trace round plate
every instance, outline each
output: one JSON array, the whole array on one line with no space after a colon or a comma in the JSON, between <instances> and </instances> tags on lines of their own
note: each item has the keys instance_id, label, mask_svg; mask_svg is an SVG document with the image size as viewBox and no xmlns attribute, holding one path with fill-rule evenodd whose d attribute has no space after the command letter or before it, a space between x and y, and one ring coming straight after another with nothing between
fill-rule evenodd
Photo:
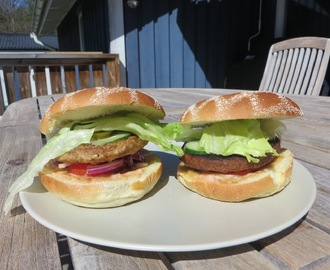
<instances>
[{"instance_id":1,"label":"round plate","mask_svg":"<svg viewBox=\"0 0 330 270\"><path fill-rule=\"evenodd\" d=\"M74 206L60 200L47 191L39 181L35 180L31 187L20 193L21 202L28 213L41 224L57 232L78 240L100 245L125 249L148 251L189 251L206 250L226 247L255 241L279 232L295 223L307 213L314 202L316 195L316 186L312 176L307 169L298 162L294 161L292 181L284 190L272 196L239 203L226 203L205 198L187 189L175 179L176 171L179 160L175 155L159 151L154 145L148 145L147 149L152 150L162 158L163 164L163 175L153 190L142 199L131 204L115 208L103 209L90 209Z\"/></svg>"}]
</instances>

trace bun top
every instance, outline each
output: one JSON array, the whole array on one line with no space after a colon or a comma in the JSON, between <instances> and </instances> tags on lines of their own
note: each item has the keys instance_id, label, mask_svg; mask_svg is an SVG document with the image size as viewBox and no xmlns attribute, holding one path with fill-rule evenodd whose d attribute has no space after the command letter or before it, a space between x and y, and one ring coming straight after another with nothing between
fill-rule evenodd
<instances>
[{"instance_id":1,"label":"bun top","mask_svg":"<svg viewBox=\"0 0 330 270\"><path fill-rule=\"evenodd\" d=\"M237 93L214 97L201 101L189 107L181 116L180 122L184 124L195 123L201 123L240 119L273 118L287 118L299 116L303 116L303 112L297 104L290 99L282 95L273 92L251 91L246 91Z\"/></svg>"},{"instance_id":2,"label":"bun top","mask_svg":"<svg viewBox=\"0 0 330 270\"><path fill-rule=\"evenodd\" d=\"M96 118L110 115L117 112L122 111L138 112L146 116L152 120L159 120L165 118L165 113L163 107L153 98L142 92L128 88L120 87L97 87L85 89L68 94L59 99L49 107L42 119L40 125L40 130L44 135L49 135L58 127L71 121L76 121Z\"/></svg>"}]
</instances>

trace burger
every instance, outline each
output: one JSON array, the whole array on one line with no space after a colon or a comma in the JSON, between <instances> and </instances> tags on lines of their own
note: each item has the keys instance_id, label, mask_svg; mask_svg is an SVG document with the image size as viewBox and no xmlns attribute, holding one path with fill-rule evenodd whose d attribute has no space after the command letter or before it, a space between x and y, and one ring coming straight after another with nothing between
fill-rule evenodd
<instances>
[{"instance_id":1,"label":"burger","mask_svg":"<svg viewBox=\"0 0 330 270\"><path fill-rule=\"evenodd\" d=\"M281 135L285 130L285 126L280 120L304 115L302 111L298 105L285 96L270 92L254 91L236 93L214 97L199 102L191 106L181 115L180 122L184 133L178 135L176 140L184 142L183 147L184 153L180 159L177 172L177 179L187 188L205 197L226 202L239 202L253 198L269 196L282 190L291 180L293 161L293 155L291 150L281 148Z\"/></svg>"},{"instance_id":2,"label":"burger","mask_svg":"<svg viewBox=\"0 0 330 270\"><path fill-rule=\"evenodd\" d=\"M153 188L161 176L162 170L162 164L160 158L154 153L143 149L150 142L156 144L162 150L182 153L181 148L172 144L171 140L180 132L180 125L176 123L167 124L159 122L165 117L164 109L154 98L140 91L121 87L110 88L106 87L99 87L82 90L68 94L60 98L49 107L42 119L40 125L40 131L48 137L47 143L33 160L25 173L18 178L9 189L10 193L5 205L6 213L10 208L15 194L31 185L35 176L38 175L41 182L47 190L66 202L83 207L98 208L114 207L123 205L141 198Z\"/></svg>"}]
</instances>

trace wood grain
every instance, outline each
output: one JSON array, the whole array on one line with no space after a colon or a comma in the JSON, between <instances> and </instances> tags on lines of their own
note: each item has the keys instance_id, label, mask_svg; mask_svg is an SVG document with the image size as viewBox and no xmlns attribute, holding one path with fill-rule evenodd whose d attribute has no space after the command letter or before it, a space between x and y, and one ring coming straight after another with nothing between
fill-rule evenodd
<instances>
[{"instance_id":1,"label":"wood grain","mask_svg":"<svg viewBox=\"0 0 330 270\"><path fill-rule=\"evenodd\" d=\"M282 145L292 150L296 157L312 174L317 186L317 196L314 204L306 216L293 225L278 233L255 242L243 245L207 251L193 252L169 252L165 253L133 251L95 245L78 241L71 238L67 239L72 263L74 269L195 269L309 269L330 269L330 181L330 147L330 97L310 97L290 96L304 110L304 117L285 120L287 130L283 138ZM0 193L0 206L3 205L10 184L20 175L42 146L42 139L39 132L39 121L45 110L61 95L54 95L27 99L11 104L4 114L0 123ZM26 213L17 197L11 214L6 216L1 212L0 241L0 269L60 269L65 266L58 250L60 245L57 240L56 233L37 223ZM178 121L182 113L193 103L212 96L235 92L239 90L204 89L141 89L145 92L155 97L163 106L167 114L165 121Z\"/></svg>"},{"instance_id":2,"label":"wood grain","mask_svg":"<svg viewBox=\"0 0 330 270\"><path fill-rule=\"evenodd\" d=\"M59 269L61 266L57 243L56 234L38 223L29 215L26 212L19 201L18 197L15 198L13 208L9 214L5 216L1 209L0 220L0 239L1 243L0 248L0 269ZM35 124L28 124L30 125L18 126L1 127L0 136L0 145L1 149L0 168L1 181L0 182L0 193L1 191L0 202L1 208L7 196L9 187L14 180L25 171L27 166L42 146L40 134L38 128Z\"/></svg>"},{"instance_id":3,"label":"wood grain","mask_svg":"<svg viewBox=\"0 0 330 270\"><path fill-rule=\"evenodd\" d=\"M210 251L196 252L170 253L166 253L166 255L175 269L207 270L210 269L224 269L228 270L245 269L258 269L262 270L265 269L274 270L279 268L274 265L271 260L262 255L251 246L249 245L239 245L239 246L220 249Z\"/></svg>"},{"instance_id":4,"label":"wood grain","mask_svg":"<svg viewBox=\"0 0 330 270\"><path fill-rule=\"evenodd\" d=\"M267 257L282 269L298 269L307 266L316 261L321 260L330 255L330 238L329 234L305 222L300 222L278 234L266 238L259 241L259 248L261 248L260 253ZM307 242L306 239L310 239ZM282 251L286 250L286 252Z\"/></svg>"},{"instance_id":5,"label":"wood grain","mask_svg":"<svg viewBox=\"0 0 330 270\"><path fill-rule=\"evenodd\" d=\"M112 248L106 247L102 247L86 243L79 242L73 239L69 239L69 245L71 250L71 254L73 259L73 264L75 269L121 269L123 270L128 269L132 270L153 269L168 269L159 254L155 252L141 252L137 251L123 250ZM89 260L92 256L93 260Z\"/></svg>"}]
</instances>

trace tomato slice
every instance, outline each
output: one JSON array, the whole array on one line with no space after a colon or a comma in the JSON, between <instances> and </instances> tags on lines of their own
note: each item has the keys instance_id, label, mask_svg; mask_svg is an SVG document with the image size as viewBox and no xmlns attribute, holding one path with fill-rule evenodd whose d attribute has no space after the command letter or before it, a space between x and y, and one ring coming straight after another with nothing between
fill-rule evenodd
<instances>
[{"instance_id":1,"label":"tomato slice","mask_svg":"<svg viewBox=\"0 0 330 270\"><path fill-rule=\"evenodd\" d=\"M139 162L145 161L144 160L143 155L139 154L141 153L136 153L136 154L119 158L110 162L108 162L97 164L82 164L80 163L72 164L67 167L67 171L70 173L83 176L96 176L106 174L113 174L118 173L125 169L130 168L133 166L134 161Z\"/></svg>"},{"instance_id":2,"label":"tomato slice","mask_svg":"<svg viewBox=\"0 0 330 270\"><path fill-rule=\"evenodd\" d=\"M71 173L78 175L87 175L87 170L88 164L71 164L71 165L67 167L68 172Z\"/></svg>"},{"instance_id":3,"label":"tomato slice","mask_svg":"<svg viewBox=\"0 0 330 270\"><path fill-rule=\"evenodd\" d=\"M95 176L103 174L112 174L120 172L120 171L129 166L128 159L123 158L119 159L118 159L111 162L98 164L82 164L78 163L76 164L72 164L67 167L67 171L70 173L82 176Z\"/></svg>"}]
</instances>

